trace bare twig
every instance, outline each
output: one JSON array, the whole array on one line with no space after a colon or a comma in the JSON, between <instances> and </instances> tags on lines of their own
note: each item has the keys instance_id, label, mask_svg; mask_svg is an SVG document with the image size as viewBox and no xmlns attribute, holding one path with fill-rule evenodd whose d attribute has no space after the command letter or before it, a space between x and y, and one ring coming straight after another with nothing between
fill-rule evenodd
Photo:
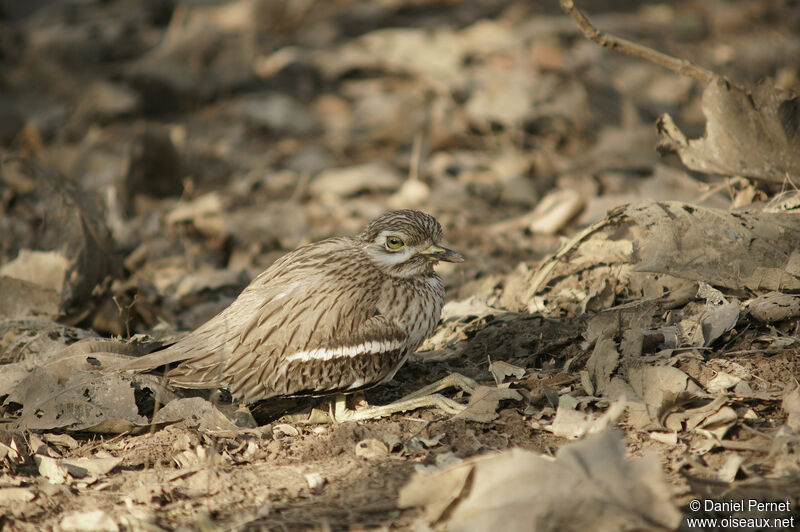
<instances>
[{"instance_id":1,"label":"bare twig","mask_svg":"<svg viewBox=\"0 0 800 532\"><path fill-rule=\"evenodd\" d=\"M573 0L559 0L560 6L565 13L570 15L586 38L606 48L624 53L633 56L642 58L682 75L686 75L710 85L721 77L711 71L698 66L686 60L676 58L642 45L614 35L598 31L583 13L574 4Z\"/></svg>"},{"instance_id":2,"label":"bare twig","mask_svg":"<svg viewBox=\"0 0 800 532\"><path fill-rule=\"evenodd\" d=\"M409 173L409 180L418 180L420 176L420 170L422 153L423 137L421 133L416 135L413 141L411 155L410 154Z\"/></svg>"}]
</instances>

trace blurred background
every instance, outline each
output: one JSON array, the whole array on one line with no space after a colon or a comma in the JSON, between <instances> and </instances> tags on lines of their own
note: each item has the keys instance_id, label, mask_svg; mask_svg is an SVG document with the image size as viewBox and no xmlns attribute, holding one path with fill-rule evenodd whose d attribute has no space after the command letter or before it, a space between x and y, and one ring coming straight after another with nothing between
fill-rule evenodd
<instances>
[{"instance_id":1,"label":"blurred background","mask_svg":"<svg viewBox=\"0 0 800 532\"><path fill-rule=\"evenodd\" d=\"M70 290L56 282L57 300L46 300L43 314L54 308L64 321L115 335L193 328L228 304L250 279L286 251L310 241L356 232L371 218L390 208L420 208L442 221L447 240L470 259L462 266L442 265L451 299L478 293L487 301L515 268L528 268L558 249L564 237L602 218L609 209L638 198L675 199L728 208L731 191L705 194L714 181L687 171L676 157L658 156L655 119L667 111L689 135L702 135L701 84L637 59L609 52L586 40L556 3L501 0L228 0L0 0L0 266L17 258L21 250L59 250ZM641 2L589 0L577 3L598 27L695 63L747 84L771 76L780 88L797 88L800 45L800 7L789 0ZM514 307L507 301L494 300L495 307Z\"/></svg>"}]
</instances>

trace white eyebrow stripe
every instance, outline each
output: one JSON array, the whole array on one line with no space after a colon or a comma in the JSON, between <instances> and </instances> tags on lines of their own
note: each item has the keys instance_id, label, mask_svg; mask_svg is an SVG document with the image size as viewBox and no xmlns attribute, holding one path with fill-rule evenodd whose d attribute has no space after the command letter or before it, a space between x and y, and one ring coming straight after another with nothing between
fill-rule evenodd
<instances>
[{"instance_id":1,"label":"white eyebrow stripe","mask_svg":"<svg viewBox=\"0 0 800 532\"><path fill-rule=\"evenodd\" d=\"M335 348L319 348L303 351L293 353L286 356L286 361L293 361L330 360L334 358L352 358L361 355L368 355L384 353L394 351L402 348L403 342L396 340L389 340L385 341L368 341L364 343L352 346L339 346Z\"/></svg>"}]
</instances>

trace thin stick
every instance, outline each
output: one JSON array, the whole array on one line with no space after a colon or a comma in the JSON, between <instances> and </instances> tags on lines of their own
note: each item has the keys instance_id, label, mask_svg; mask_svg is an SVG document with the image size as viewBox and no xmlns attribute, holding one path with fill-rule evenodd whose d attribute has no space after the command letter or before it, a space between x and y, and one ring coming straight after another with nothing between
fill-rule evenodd
<instances>
[{"instance_id":1,"label":"thin stick","mask_svg":"<svg viewBox=\"0 0 800 532\"><path fill-rule=\"evenodd\" d=\"M722 78L713 72L698 66L686 60L676 58L660 52L648 47L608 33L598 31L583 13L574 4L572 0L559 0L560 6L565 13L571 16L579 29L586 38L606 48L624 53L633 56L642 58L682 75L686 75L704 83L710 84Z\"/></svg>"},{"instance_id":2,"label":"thin stick","mask_svg":"<svg viewBox=\"0 0 800 532\"><path fill-rule=\"evenodd\" d=\"M415 181L419 179L420 175L420 171L423 137L421 133L420 133L415 136L413 142L409 165L409 180Z\"/></svg>"}]
</instances>

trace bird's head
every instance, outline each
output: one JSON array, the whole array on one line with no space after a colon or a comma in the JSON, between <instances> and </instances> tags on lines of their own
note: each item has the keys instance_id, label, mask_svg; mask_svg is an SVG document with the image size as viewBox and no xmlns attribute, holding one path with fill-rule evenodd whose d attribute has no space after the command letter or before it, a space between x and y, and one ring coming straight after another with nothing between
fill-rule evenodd
<instances>
[{"instance_id":1,"label":"bird's head","mask_svg":"<svg viewBox=\"0 0 800 532\"><path fill-rule=\"evenodd\" d=\"M430 273L437 261L464 262L464 256L439 244L443 237L442 228L438 221L430 215L414 210L398 210L388 212L371 221L358 236L363 245L363 249L377 267L391 276L408 278Z\"/></svg>"}]
</instances>

